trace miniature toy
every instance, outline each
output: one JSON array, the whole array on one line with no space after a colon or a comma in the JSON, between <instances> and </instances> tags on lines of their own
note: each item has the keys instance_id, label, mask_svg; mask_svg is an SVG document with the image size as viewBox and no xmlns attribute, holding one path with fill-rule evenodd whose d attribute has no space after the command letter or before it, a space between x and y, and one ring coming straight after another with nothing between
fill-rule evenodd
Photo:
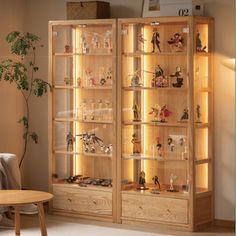
<instances>
[{"instance_id":1,"label":"miniature toy","mask_svg":"<svg viewBox=\"0 0 236 236\"><path fill-rule=\"evenodd\" d=\"M104 152L107 154L112 154L113 148L112 144L110 144L105 148Z\"/></svg>"},{"instance_id":2,"label":"miniature toy","mask_svg":"<svg viewBox=\"0 0 236 236\"><path fill-rule=\"evenodd\" d=\"M107 30L107 33L106 31L105 36L103 41L103 45L104 49L107 49L108 53L112 52L111 36L111 32L112 34L111 30Z\"/></svg>"},{"instance_id":3,"label":"miniature toy","mask_svg":"<svg viewBox=\"0 0 236 236\"><path fill-rule=\"evenodd\" d=\"M93 48L95 49L99 48L99 43L98 34L96 33L94 33L91 42L92 40Z\"/></svg>"},{"instance_id":4,"label":"miniature toy","mask_svg":"<svg viewBox=\"0 0 236 236\"><path fill-rule=\"evenodd\" d=\"M166 191L173 192L178 192L178 190L174 188L173 182L174 184L174 180L176 180L177 176L172 173L170 177L170 186L168 190Z\"/></svg>"},{"instance_id":5,"label":"miniature toy","mask_svg":"<svg viewBox=\"0 0 236 236\"><path fill-rule=\"evenodd\" d=\"M133 114L133 121L140 121L139 117L140 119L140 110L137 104L134 104L133 108L132 106Z\"/></svg>"},{"instance_id":6,"label":"miniature toy","mask_svg":"<svg viewBox=\"0 0 236 236\"><path fill-rule=\"evenodd\" d=\"M206 46L202 47L202 43L200 37L200 33L198 32L196 36L196 51L199 52L206 52L206 48L208 48Z\"/></svg>"},{"instance_id":7,"label":"miniature toy","mask_svg":"<svg viewBox=\"0 0 236 236\"><path fill-rule=\"evenodd\" d=\"M150 115L154 114L154 119L151 121L155 122L159 122L160 120L159 115L161 108L158 104L155 104L155 106L150 108L153 109L147 114L152 114Z\"/></svg>"},{"instance_id":8,"label":"miniature toy","mask_svg":"<svg viewBox=\"0 0 236 236\"><path fill-rule=\"evenodd\" d=\"M85 70L86 80L88 84L88 86L92 87L96 86L96 81L94 76L93 75L93 71L89 68L88 68Z\"/></svg>"},{"instance_id":9,"label":"miniature toy","mask_svg":"<svg viewBox=\"0 0 236 236\"><path fill-rule=\"evenodd\" d=\"M160 191L161 188L158 176L154 176L152 179L155 185L157 186L158 184L158 188Z\"/></svg>"},{"instance_id":10,"label":"miniature toy","mask_svg":"<svg viewBox=\"0 0 236 236\"><path fill-rule=\"evenodd\" d=\"M71 79L68 77L64 77L64 81L66 85L70 85L71 83Z\"/></svg>"},{"instance_id":11,"label":"miniature toy","mask_svg":"<svg viewBox=\"0 0 236 236\"><path fill-rule=\"evenodd\" d=\"M87 109L87 103L86 99L83 99L82 102L81 106L82 112L82 120L86 121L88 117L88 116L87 112L88 114Z\"/></svg>"},{"instance_id":12,"label":"miniature toy","mask_svg":"<svg viewBox=\"0 0 236 236\"><path fill-rule=\"evenodd\" d=\"M152 52L156 52L155 51L156 46L159 51L160 52L161 52L160 45L160 39L159 41L160 35L156 28L153 28L153 34L151 42L153 44L153 48Z\"/></svg>"},{"instance_id":13,"label":"miniature toy","mask_svg":"<svg viewBox=\"0 0 236 236\"><path fill-rule=\"evenodd\" d=\"M89 51L89 45L87 41L85 36L83 35L81 35L82 47L82 52L85 54L89 53L90 49Z\"/></svg>"},{"instance_id":14,"label":"miniature toy","mask_svg":"<svg viewBox=\"0 0 236 236\"><path fill-rule=\"evenodd\" d=\"M139 155L141 152L141 142L138 138L136 134L135 133L132 135L132 139L131 142L133 145L133 155Z\"/></svg>"},{"instance_id":15,"label":"miniature toy","mask_svg":"<svg viewBox=\"0 0 236 236\"><path fill-rule=\"evenodd\" d=\"M139 71L137 70L131 75L128 76L132 76L131 79L131 87L138 87L142 86L142 83L140 82L141 80L139 73Z\"/></svg>"},{"instance_id":16,"label":"miniature toy","mask_svg":"<svg viewBox=\"0 0 236 236\"><path fill-rule=\"evenodd\" d=\"M141 44L145 44L143 43L148 40L144 39L144 38L143 34L139 34L138 36L138 40Z\"/></svg>"},{"instance_id":17,"label":"miniature toy","mask_svg":"<svg viewBox=\"0 0 236 236\"><path fill-rule=\"evenodd\" d=\"M137 190L147 190L150 189L146 187L145 172L143 171L141 171L139 175L139 187L138 185Z\"/></svg>"},{"instance_id":18,"label":"miniature toy","mask_svg":"<svg viewBox=\"0 0 236 236\"><path fill-rule=\"evenodd\" d=\"M70 45L65 45L65 49L64 52L66 53L70 53Z\"/></svg>"},{"instance_id":19,"label":"miniature toy","mask_svg":"<svg viewBox=\"0 0 236 236\"><path fill-rule=\"evenodd\" d=\"M182 115L180 120L183 121L187 121L189 119L188 108L185 108Z\"/></svg>"},{"instance_id":20,"label":"miniature toy","mask_svg":"<svg viewBox=\"0 0 236 236\"><path fill-rule=\"evenodd\" d=\"M80 87L82 82L82 80L79 76L77 79L77 86Z\"/></svg>"},{"instance_id":21,"label":"miniature toy","mask_svg":"<svg viewBox=\"0 0 236 236\"><path fill-rule=\"evenodd\" d=\"M69 132L66 137L67 147L67 151L69 151L73 150L73 144L75 141L75 139L71 132Z\"/></svg>"},{"instance_id":22,"label":"miniature toy","mask_svg":"<svg viewBox=\"0 0 236 236\"><path fill-rule=\"evenodd\" d=\"M153 110L147 114L154 114L154 119L151 121L156 122L160 122L164 123L166 122L165 118L170 116L172 114L171 111L168 110L166 105L165 104L162 108L157 104L156 103L155 107L150 108Z\"/></svg>"},{"instance_id":23,"label":"miniature toy","mask_svg":"<svg viewBox=\"0 0 236 236\"><path fill-rule=\"evenodd\" d=\"M170 75L171 77L176 79L176 82L171 84L173 85L172 86L174 87L181 88L183 84L183 78L181 76L182 72L181 74L181 69L178 65L176 68L176 72Z\"/></svg>"},{"instance_id":24,"label":"miniature toy","mask_svg":"<svg viewBox=\"0 0 236 236\"><path fill-rule=\"evenodd\" d=\"M197 105L196 110L196 114L197 118L196 122L199 123L201 123L201 113L200 109L201 109L200 105Z\"/></svg>"},{"instance_id":25,"label":"miniature toy","mask_svg":"<svg viewBox=\"0 0 236 236\"><path fill-rule=\"evenodd\" d=\"M182 52L184 49L183 44L183 40L182 36L178 33L175 33L173 38L171 38L168 42L168 43L171 47L171 49L177 52Z\"/></svg>"},{"instance_id":26,"label":"miniature toy","mask_svg":"<svg viewBox=\"0 0 236 236\"><path fill-rule=\"evenodd\" d=\"M168 85L168 78L164 76L164 71L159 64L155 68L153 75L153 78L151 82L151 86L154 87L168 87L169 83Z\"/></svg>"},{"instance_id":27,"label":"miniature toy","mask_svg":"<svg viewBox=\"0 0 236 236\"><path fill-rule=\"evenodd\" d=\"M157 147L158 157L160 157L162 158L163 157L162 144L160 143L160 139L158 136L156 140L157 140L156 149Z\"/></svg>"},{"instance_id":28,"label":"miniature toy","mask_svg":"<svg viewBox=\"0 0 236 236\"><path fill-rule=\"evenodd\" d=\"M171 152L175 151L174 150L175 145L174 144L173 139L170 137L169 136L167 142L169 147L170 147Z\"/></svg>"},{"instance_id":29,"label":"miniature toy","mask_svg":"<svg viewBox=\"0 0 236 236\"><path fill-rule=\"evenodd\" d=\"M112 69L113 68L109 67L106 73L106 80L110 80L110 83L112 83Z\"/></svg>"}]
</instances>

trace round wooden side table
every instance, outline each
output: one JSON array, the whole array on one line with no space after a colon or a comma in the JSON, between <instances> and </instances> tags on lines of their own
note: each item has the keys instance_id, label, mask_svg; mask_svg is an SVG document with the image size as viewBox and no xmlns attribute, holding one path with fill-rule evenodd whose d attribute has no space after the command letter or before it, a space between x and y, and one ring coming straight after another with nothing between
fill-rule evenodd
<instances>
[{"instance_id":1,"label":"round wooden side table","mask_svg":"<svg viewBox=\"0 0 236 236\"><path fill-rule=\"evenodd\" d=\"M53 195L49 193L45 192L38 191L24 190L0 190L0 206L10 206L14 207L15 211L15 235L20 235L20 215L19 211L21 206L29 204L36 204L38 209L38 214L41 230L41 235L43 236L47 236L47 231L45 223L45 218L43 206L43 202L46 202L53 198Z\"/></svg>"}]
</instances>

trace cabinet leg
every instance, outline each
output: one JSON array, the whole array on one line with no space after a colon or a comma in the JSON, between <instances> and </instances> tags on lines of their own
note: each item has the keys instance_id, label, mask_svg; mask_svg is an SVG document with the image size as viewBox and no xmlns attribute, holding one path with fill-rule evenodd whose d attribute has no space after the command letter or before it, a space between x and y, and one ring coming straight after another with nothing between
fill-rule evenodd
<instances>
[{"instance_id":1,"label":"cabinet leg","mask_svg":"<svg viewBox=\"0 0 236 236\"><path fill-rule=\"evenodd\" d=\"M41 231L41 235L43 236L47 236L47 231L45 223L45 217L43 205L42 203L38 203L37 205L38 207L38 214L40 225Z\"/></svg>"},{"instance_id":2,"label":"cabinet leg","mask_svg":"<svg viewBox=\"0 0 236 236\"><path fill-rule=\"evenodd\" d=\"M18 236L20 235L20 219L19 206L15 206L14 209L15 207L15 235Z\"/></svg>"}]
</instances>

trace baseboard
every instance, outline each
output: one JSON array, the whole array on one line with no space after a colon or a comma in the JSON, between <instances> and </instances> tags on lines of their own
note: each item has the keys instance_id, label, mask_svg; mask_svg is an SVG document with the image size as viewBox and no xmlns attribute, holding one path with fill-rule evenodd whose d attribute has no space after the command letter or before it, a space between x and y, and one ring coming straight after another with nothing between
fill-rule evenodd
<instances>
[{"instance_id":1,"label":"baseboard","mask_svg":"<svg viewBox=\"0 0 236 236\"><path fill-rule=\"evenodd\" d=\"M215 219L214 221L214 225L217 226L231 228L235 228L235 221L227 220Z\"/></svg>"}]
</instances>

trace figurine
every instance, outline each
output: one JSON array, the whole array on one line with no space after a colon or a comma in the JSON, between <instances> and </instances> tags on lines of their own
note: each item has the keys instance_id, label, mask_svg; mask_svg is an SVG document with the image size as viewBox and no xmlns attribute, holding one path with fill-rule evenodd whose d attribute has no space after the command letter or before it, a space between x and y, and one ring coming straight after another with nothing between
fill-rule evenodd
<instances>
[{"instance_id":1,"label":"figurine","mask_svg":"<svg viewBox=\"0 0 236 236\"><path fill-rule=\"evenodd\" d=\"M104 67L100 67L99 70L99 79L100 81L99 82L101 86L104 86L106 83L105 75L105 71Z\"/></svg>"},{"instance_id":2,"label":"figurine","mask_svg":"<svg viewBox=\"0 0 236 236\"><path fill-rule=\"evenodd\" d=\"M141 152L141 141L138 139L136 134L135 133L132 135L132 139L131 142L133 145L133 155L139 155Z\"/></svg>"},{"instance_id":3,"label":"figurine","mask_svg":"<svg viewBox=\"0 0 236 236\"><path fill-rule=\"evenodd\" d=\"M67 147L67 151L73 150L73 144L75 141L75 139L71 132L69 132L66 137Z\"/></svg>"},{"instance_id":4,"label":"figurine","mask_svg":"<svg viewBox=\"0 0 236 236\"><path fill-rule=\"evenodd\" d=\"M66 85L70 85L71 81L69 77L64 77L64 81Z\"/></svg>"},{"instance_id":5,"label":"figurine","mask_svg":"<svg viewBox=\"0 0 236 236\"><path fill-rule=\"evenodd\" d=\"M132 106L133 114L133 121L140 121L139 117L140 119L140 110L137 104L134 104L133 108Z\"/></svg>"},{"instance_id":6,"label":"figurine","mask_svg":"<svg viewBox=\"0 0 236 236\"><path fill-rule=\"evenodd\" d=\"M137 69L133 74L131 80L131 87L139 87L143 85L140 83L140 79L141 80Z\"/></svg>"},{"instance_id":7,"label":"figurine","mask_svg":"<svg viewBox=\"0 0 236 236\"><path fill-rule=\"evenodd\" d=\"M200 38L200 34L198 31L196 38L196 51L199 52L206 52L206 48L208 48L206 46L202 47L202 43Z\"/></svg>"},{"instance_id":8,"label":"figurine","mask_svg":"<svg viewBox=\"0 0 236 236\"><path fill-rule=\"evenodd\" d=\"M197 105L196 110L197 120L196 121L197 123L201 123L201 119L200 121L201 116L200 105Z\"/></svg>"},{"instance_id":9,"label":"figurine","mask_svg":"<svg viewBox=\"0 0 236 236\"><path fill-rule=\"evenodd\" d=\"M111 32L112 34L111 30L107 30L107 31L104 38L103 43L104 50L105 49L107 49L108 53L111 53L112 51L111 36Z\"/></svg>"},{"instance_id":10,"label":"figurine","mask_svg":"<svg viewBox=\"0 0 236 236\"><path fill-rule=\"evenodd\" d=\"M65 45L65 49L64 52L66 53L70 53L70 45Z\"/></svg>"},{"instance_id":11,"label":"figurine","mask_svg":"<svg viewBox=\"0 0 236 236\"><path fill-rule=\"evenodd\" d=\"M157 104L156 103L155 107L150 108L153 110L147 114L154 114L154 120L151 121L156 122L160 122L164 123L166 122L165 118L170 116L172 114L171 111L168 110L166 105L165 104L162 108Z\"/></svg>"},{"instance_id":12,"label":"figurine","mask_svg":"<svg viewBox=\"0 0 236 236\"><path fill-rule=\"evenodd\" d=\"M157 142L156 146L158 154L159 155L157 156L162 158L163 155L162 150L162 144L160 143L160 139L161 138L157 137Z\"/></svg>"},{"instance_id":13,"label":"figurine","mask_svg":"<svg viewBox=\"0 0 236 236\"><path fill-rule=\"evenodd\" d=\"M172 173L170 177L170 186L168 190L166 191L173 192L177 192L179 191L175 189L173 184L175 179L178 177Z\"/></svg>"},{"instance_id":14,"label":"figurine","mask_svg":"<svg viewBox=\"0 0 236 236\"><path fill-rule=\"evenodd\" d=\"M97 33L94 33L92 39L93 48L95 49L99 48L99 44L98 35Z\"/></svg>"},{"instance_id":15,"label":"figurine","mask_svg":"<svg viewBox=\"0 0 236 236\"><path fill-rule=\"evenodd\" d=\"M77 86L80 87L82 82L81 78L79 76L77 79Z\"/></svg>"},{"instance_id":16,"label":"figurine","mask_svg":"<svg viewBox=\"0 0 236 236\"><path fill-rule=\"evenodd\" d=\"M152 179L155 185L159 185L158 186L159 191L161 189L159 180L158 176L154 176Z\"/></svg>"},{"instance_id":17,"label":"figurine","mask_svg":"<svg viewBox=\"0 0 236 236\"><path fill-rule=\"evenodd\" d=\"M94 77L91 69L89 68L88 67L85 71L86 79L88 83L89 86L92 87L96 86L96 82L95 77Z\"/></svg>"},{"instance_id":18,"label":"figurine","mask_svg":"<svg viewBox=\"0 0 236 236\"><path fill-rule=\"evenodd\" d=\"M182 52L184 48L183 47L183 40L182 36L178 33L175 33L173 38L171 38L168 42L168 43L171 47L171 48L177 52Z\"/></svg>"},{"instance_id":19,"label":"figurine","mask_svg":"<svg viewBox=\"0 0 236 236\"><path fill-rule=\"evenodd\" d=\"M111 85L112 83L112 69L113 68L109 67L106 73L106 80L108 81L109 79Z\"/></svg>"},{"instance_id":20,"label":"figurine","mask_svg":"<svg viewBox=\"0 0 236 236\"><path fill-rule=\"evenodd\" d=\"M168 87L168 79L164 76L164 72L160 65L157 65L155 68L155 70L153 74L153 78L151 84L152 87Z\"/></svg>"},{"instance_id":21,"label":"figurine","mask_svg":"<svg viewBox=\"0 0 236 236\"><path fill-rule=\"evenodd\" d=\"M137 190L146 190L149 188L146 187L145 172L143 171L141 171L139 175L139 187L137 187Z\"/></svg>"},{"instance_id":22,"label":"figurine","mask_svg":"<svg viewBox=\"0 0 236 236\"><path fill-rule=\"evenodd\" d=\"M187 121L189 119L188 108L185 108L182 115L180 120L183 121Z\"/></svg>"},{"instance_id":23,"label":"figurine","mask_svg":"<svg viewBox=\"0 0 236 236\"><path fill-rule=\"evenodd\" d=\"M81 35L82 45L82 52L85 54L89 53L89 45L87 41L85 36L83 35Z\"/></svg>"},{"instance_id":24,"label":"figurine","mask_svg":"<svg viewBox=\"0 0 236 236\"><path fill-rule=\"evenodd\" d=\"M153 44L153 48L152 52L155 52L155 48L157 47L159 51L160 52L161 52L160 45L160 39L159 41L160 35L156 28L153 28L153 34L151 42Z\"/></svg>"},{"instance_id":25,"label":"figurine","mask_svg":"<svg viewBox=\"0 0 236 236\"><path fill-rule=\"evenodd\" d=\"M144 39L143 34L139 34L138 37L138 41L143 44L144 44L145 40L146 41L148 40Z\"/></svg>"},{"instance_id":26,"label":"figurine","mask_svg":"<svg viewBox=\"0 0 236 236\"><path fill-rule=\"evenodd\" d=\"M175 151L174 150L175 144L174 146L173 139L170 137L169 136L167 142L169 147L170 147L171 152Z\"/></svg>"},{"instance_id":27,"label":"figurine","mask_svg":"<svg viewBox=\"0 0 236 236\"><path fill-rule=\"evenodd\" d=\"M181 74L181 69L178 65L176 68L176 72L170 75L171 77L175 77L176 78L176 82L171 84L173 85L172 86L174 87L181 88L183 84L183 78L181 76L182 72Z\"/></svg>"},{"instance_id":28,"label":"figurine","mask_svg":"<svg viewBox=\"0 0 236 236\"><path fill-rule=\"evenodd\" d=\"M106 154L112 154L113 148L112 144L109 144L104 151Z\"/></svg>"},{"instance_id":29,"label":"figurine","mask_svg":"<svg viewBox=\"0 0 236 236\"><path fill-rule=\"evenodd\" d=\"M161 108L160 113L160 122L165 123L166 122L165 118L170 116L172 113L172 112L168 110L166 105L165 105Z\"/></svg>"}]
</instances>

